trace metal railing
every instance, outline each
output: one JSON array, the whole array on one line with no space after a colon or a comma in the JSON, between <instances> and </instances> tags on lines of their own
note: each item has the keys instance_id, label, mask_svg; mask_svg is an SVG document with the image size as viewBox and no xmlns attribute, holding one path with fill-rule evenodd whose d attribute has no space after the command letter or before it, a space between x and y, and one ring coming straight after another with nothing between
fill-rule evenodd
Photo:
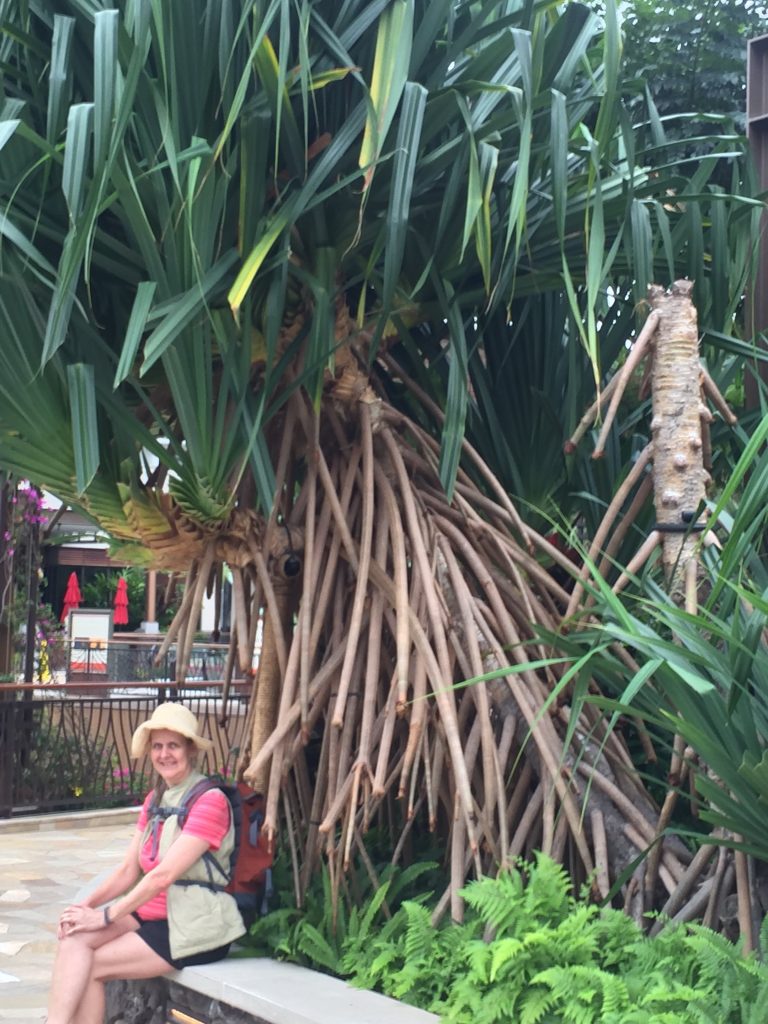
<instances>
[{"instance_id":1,"label":"metal railing","mask_svg":"<svg viewBox=\"0 0 768 1024\"><path fill-rule=\"evenodd\" d=\"M127 806L140 802L154 781L148 756L137 762L130 758L130 739L136 727L150 716L155 705L164 700L179 699L197 715L204 733L214 741L213 749L200 761L200 770L231 775L245 736L248 697L236 692L224 704L221 683L211 684L199 679L190 687L152 686L142 682L117 686L79 681L74 694L71 684L40 686L0 685L0 817L90 808Z\"/></svg>"},{"instance_id":2,"label":"metal railing","mask_svg":"<svg viewBox=\"0 0 768 1024\"><path fill-rule=\"evenodd\" d=\"M35 662L35 681L67 683L87 681L172 682L176 675L176 646L172 645L159 662L155 661L163 637L152 640L141 638L103 641L95 640L71 640L57 637L37 647ZM187 680L204 682L220 680L224 673L228 645L212 643L193 644L186 676Z\"/></svg>"}]
</instances>

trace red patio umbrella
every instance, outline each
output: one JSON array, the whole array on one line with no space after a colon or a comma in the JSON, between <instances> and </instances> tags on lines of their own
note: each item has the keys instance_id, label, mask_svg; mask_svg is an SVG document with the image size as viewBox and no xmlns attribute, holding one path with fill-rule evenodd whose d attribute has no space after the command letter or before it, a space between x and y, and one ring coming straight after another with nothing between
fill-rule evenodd
<instances>
[{"instance_id":1,"label":"red patio umbrella","mask_svg":"<svg viewBox=\"0 0 768 1024\"><path fill-rule=\"evenodd\" d=\"M127 582L124 577L119 577L114 600L114 615L113 620L115 625L127 625L129 619L128 614L128 601Z\"/></svg>"},{"instance_id":2,"label":"red patio umbrella","mask_svg":"<svg viewBox=\"0 0 768 1024\"><path fill-rule=\"evenodd\" d=\"M71 572L68 581L64 597L64 601L60 619L61 622L65 622L70 611L78 607L82 599L77 577L76 572Z\"/></svg>"}]
</instances>

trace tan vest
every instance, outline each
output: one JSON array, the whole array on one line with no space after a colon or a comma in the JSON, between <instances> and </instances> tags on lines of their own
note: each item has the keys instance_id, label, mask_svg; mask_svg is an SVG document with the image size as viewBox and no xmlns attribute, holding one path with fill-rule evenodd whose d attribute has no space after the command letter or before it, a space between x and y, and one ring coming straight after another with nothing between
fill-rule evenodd
<instances>
[{"instance_id":1,"label":"tan vest","mask_svg":"<svg viewBox=\"0 0 768 1024\"><path fill-rule=\"evenodd\" d=\"M246 930L233 896L222 891L213 891L205 885L184 885L172 884L167 891L168 921L171 956L175 959L188 956L219 947L233 941L244 934ZM186 793L205 776L193 771L184 782L165 791L160 802L163 807L179 807ZM159 854L162 858L180 832L177 817L173 814L163 824L159 845ZM230 855L234 846L234 826L232 822L219 850L210 852L226 873L229 868ZM184 881L209 882L209 871L201 857L181 876ZM213 868L214 883L223 884L224 878ZM151 820L144 833L144 842L149 838L151 831Z\"/></svg>"}]
</instances>

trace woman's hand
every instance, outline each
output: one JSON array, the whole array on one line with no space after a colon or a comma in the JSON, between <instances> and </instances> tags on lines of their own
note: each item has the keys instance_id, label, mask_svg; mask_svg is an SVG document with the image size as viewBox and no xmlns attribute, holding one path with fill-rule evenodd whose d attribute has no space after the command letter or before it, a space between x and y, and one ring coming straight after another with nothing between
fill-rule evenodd
<instances>
[{"instance_id":1,"label":"woman's hand","mask_svg":"<svg viewBox=\"0 0 768 1024\"><path fill-rule=\"evenodd\" d=\"M76 904L66 908L60 918L57 934L59 939L80 932L95 931L105 927L105 922L103 910L94 908L81 904Z\"/></svg>"}]
</instances>

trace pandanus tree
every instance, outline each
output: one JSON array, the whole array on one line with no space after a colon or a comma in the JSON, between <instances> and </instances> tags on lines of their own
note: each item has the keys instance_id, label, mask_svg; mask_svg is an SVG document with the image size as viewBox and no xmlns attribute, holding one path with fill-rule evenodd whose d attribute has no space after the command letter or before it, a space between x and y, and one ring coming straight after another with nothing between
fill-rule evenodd
<instances>
[{"instance_id":1,"label":"pandanus tree","mask_svg":"<svg viewBox=\"0 0 768 1024\"><path fill-rule=\"evenodd\" d=\"M597 860L615 872L654 836L653 809L621 738L607 730L593 707L569 717L569 694L579 671L563 672L539 636L558 632L574 568L530 504L546 507L572 489L566 470L552 483L540 469L580 414L604 367L621 358L635 327L634 303L659 268L669 279L690 271L710 322L725 330L745 273L747 206L706 182L719 156L741 169L739 140L722 136L687 178L657 130L653 138L626 117L617 11L611 2L602 21L582 4L405 0L328 2L164 0L4 2L0 318L0 460L94 517L135 564L188 572L184 600L165 640L178 646L181 683L202 596L226 565L233 581L232 659L254 682L245 776L267 792L267 828L284 821L300 892L323 849L336 887L372 821L385 826L397 861L410 829L429 826L447 837L451 907L459 915L458 889L470 871L488 871L535 844L590 875ZM664 847L662 878L669 889L683 873L678 851ZM258 671L252 672L254 636L263 610L264 640ZM711 261L713 246L722 246L729 259ZM589 787L595 769L607 784Z\"/></svg>"}]
</instances>

